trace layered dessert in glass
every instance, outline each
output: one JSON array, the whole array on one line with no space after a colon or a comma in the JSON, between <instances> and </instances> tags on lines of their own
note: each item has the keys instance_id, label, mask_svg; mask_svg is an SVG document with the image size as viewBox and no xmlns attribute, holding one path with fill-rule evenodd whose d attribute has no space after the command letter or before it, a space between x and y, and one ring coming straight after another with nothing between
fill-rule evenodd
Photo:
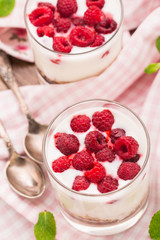
<instances>
[{"instance_id":1,"label":"layered dessert in glass","mask_svg":"<svg viewBox=\"0 0 160 240\"><path fill-rule=\"evenodd\" d=\"M150 148L149 137L146 129L142 121L129 109L115 102L104 100L90 100L73 105L61 113L50 123L44 139L43 147L44 161L62 213L65 218L69 222L76 228L87 233L97 235L106 235L115 234L129 228L135 224L143 214L147 206L149 190L149 174L148 176L149 165L148 161Z\"/></svg>"},{"instance_id":2,"label":"layered dessert in glass","mask_svg":"<svg viewBox=\"0 0 160 240\"><path fill-rule=\"evenodd\" d=\"M25 8L25 21L29 39L31 44L38 72L44 81L50 83L64 83L76 81L99 75L113 62L121 50L122 44L122 23L123 13L121 0L46 0L27 0Z\"/></svg>"}]
</instances>

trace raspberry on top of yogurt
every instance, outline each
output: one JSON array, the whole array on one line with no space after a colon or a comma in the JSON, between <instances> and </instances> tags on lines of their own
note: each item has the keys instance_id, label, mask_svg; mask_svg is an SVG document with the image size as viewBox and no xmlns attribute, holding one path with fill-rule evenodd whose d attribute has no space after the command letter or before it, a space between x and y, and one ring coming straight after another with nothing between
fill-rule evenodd
<instances>
[{"instance_id":1,"label":"raspberry on top of yogurt","mask_svg":"<svg viewBox=\"0 0 160 240\"><path fill-rule=\"evenodd\" d=\"M112 14L108 14L104 8L104 5L107 4L105 0L84 0L85 4L80 1L76 0L54 0L51 2L37 2L36 8L31 11L28 15L29 19L31 23L37 30L37 35L40 39L45 36L52 39L52 49L59 52L68 53L72 51L73 46L84 48L88 47L93 48L100 46L105 42L105 35L110 34L117 29L117 22L113 19ZM85 5L82 8L81 5Z\"/></svg>"},{"instance_id":2,"label":"raspberry on top of yogurt","mask_svg":"<svg viewBox=\"0 0 160 240\"><path fill-rule=\"evenodd\" d=\"M68 173L68 178L72 178L70 185L71 188L76 191L82 191L84 192L92 186L96 187L98 193L107 193L116 190L122 186L121 184L123 181L123 187L125 182L131 181L139 172L142 164L138 165L142 155L139 152L139 144L133 136L127 136L128 129L114 128L114 124L119 124L117 114L114 114L114 110L103 109L99 111L92 110L88 116L81 111L80 113L70 116L62 126L66 125L66 132L58 132L62 129L60 128L53 133L54 139L53 147L59 154L57 159L52 160L52 169L57 177L61 177L61 174L65 174L63 180L65 183L65 177Z\"/></svg>"}]
</instances>

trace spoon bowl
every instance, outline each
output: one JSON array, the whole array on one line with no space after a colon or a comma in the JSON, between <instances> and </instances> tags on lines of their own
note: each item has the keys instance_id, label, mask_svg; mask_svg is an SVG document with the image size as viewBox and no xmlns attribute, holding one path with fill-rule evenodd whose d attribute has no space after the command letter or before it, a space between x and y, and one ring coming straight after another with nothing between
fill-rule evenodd
<instances>
[{"instance_id":1,"label":"spoon bowl","mask_svg":"<svg viewBox=\"0 0 160 240\"><path fill-rule=\"evenodd\" d=\"M5 169L6 177L8 181L11 188L18 194L24 197L31 198L35 198L40 197L43 193L45 189L45 181L44 176L42 170L39 165L38 165L29 159L29 158L21 156L14 152L8 162Z\"/></svg>"},{"instance_id":2,"label":"spoon bowl","mask_svg":"<svg viewBox=\"0 0 160 240\"><path fill-rule=\"evenodd\" d=\"M42 146L43 138L45 133L47 129L47 125L41 125L34 120L33 119L29 121L29 130L26 134L25 138L24 139L24 149L27 155L33 160L38 163L43 163Z\"/></svg>"},{"instance_id":3,"label":"spoon bowl","mask_svg":"<svg viewBox=\"0 0 160 240\"><path fill-rule=\"evenodd\" d=\"M45 179L43 171L41 167L37 163L32 161L29 157L25 157L18 154L15 150L4 127L2 122L0 120L0 134L4 141L9 152L9 160L5 168L5 174L11 188L18 194L24 197L29 198L35 198L40 197L43 193L45 189Z\"/></svg>"}]
</instances>

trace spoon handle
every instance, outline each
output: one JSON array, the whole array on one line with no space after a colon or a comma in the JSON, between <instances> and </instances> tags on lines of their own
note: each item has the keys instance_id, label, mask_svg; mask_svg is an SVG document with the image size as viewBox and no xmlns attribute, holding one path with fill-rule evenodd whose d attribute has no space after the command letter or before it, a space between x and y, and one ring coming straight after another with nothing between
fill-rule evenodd
<instances>
[{"instance_id":1,"label":"spoon handle","mask_svg":"<svg viewBox=\"0 0 160 240\"><path fill-rule=\"evenodd\" d=\"M22 110L26 116L28 120L30 120L32 119L29 112L27 105L26 105L24 100L22 96L15 78L13 74L11 65L8 58L7 54L1 50L0 51L0 76L2 80L6 85L8 88L12 90L16 97L20 105Z\"/></svg>"},{"instance_id":2,"label":"spoon handle","mask_svg":"<svg viewBox=\"0 0 160 240\"><path fill-rule=\"evenodd\" d=\"M9 137L5 128L2 122L0 120L0 134L4 141L11 156L13 152L15 152L14 148Z\"/></svg>"}]
</instances>

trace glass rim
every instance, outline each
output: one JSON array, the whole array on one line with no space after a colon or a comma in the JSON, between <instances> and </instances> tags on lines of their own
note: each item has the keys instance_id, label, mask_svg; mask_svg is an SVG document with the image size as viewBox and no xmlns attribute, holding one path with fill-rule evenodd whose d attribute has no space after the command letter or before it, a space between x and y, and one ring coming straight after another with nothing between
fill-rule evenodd
<instances>
[{"instance_id":1,"label":"glass rim","mask_svg":"<svg viewBox=\"0 0 160 240\"><path fill-rule=\"evenodd\" d=\"M53 179L60 185L68 191L82 196L100 197L101 196L109 196L117 193L122 191L127 188L128 188L128 186L132 185L141 174L145 168L148 162L150 153L150 139L147 128L146 127L141 119L129 108L115 101L108 100L102 99L89 99L91 100L86 100L78 102L75 104L73 104L66 108L57 115L49 124L44 136L43 141L42 148L43 154L44 164L47 169L47 170ZM122 108L129 111L140 123L142 126L146 137L147 145L147 150L144 162L143 163L141 170L139 172L132 181L127 184L121 188L110 192L105 193L95 194L82 193L74 190L68 187L61 182L56 178L49 165L45 152L45 145L47 138L49 132L55 120L63 113L72 108L76 106L88 102L102 102L106 103L113 104Z\"/></svg>"},{"instance_id":2,"label":"glass rim","mask_svg":"<svg viewBox=\"0 0 160 240\"><path fill-rule=\"evenodd\" d=\"M25 4L24 11L24 20L26 28L30 35L34 40L39 45L45 49L53 53L56 53L61 55L72 56L81 55L92 52L97 51L95 50L99 49L109 43L118 33L122 25L124 13L122 0L117 0L120 2L121 12L120 21L116 30L112 36L103 44L102 45L88 51L79 53L65 53L56 51L49 48L45 46L38 41L37 40L33 35L32 32L31 32L27 22L27 8L29 1L30 1L32 0L27 0Z\"/></svg>"}]
</instances>

